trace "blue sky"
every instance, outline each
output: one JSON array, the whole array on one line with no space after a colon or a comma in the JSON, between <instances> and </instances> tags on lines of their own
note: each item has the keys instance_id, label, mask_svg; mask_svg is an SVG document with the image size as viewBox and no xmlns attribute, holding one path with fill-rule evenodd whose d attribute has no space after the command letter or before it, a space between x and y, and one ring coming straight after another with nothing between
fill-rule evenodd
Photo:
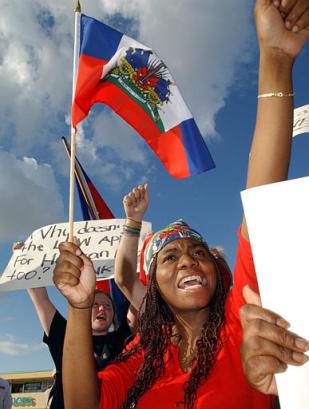
<instances>
[{"instance_id":1,"label":"blue sky","mask_svg":"<svg viewBox=\"0 0 309 409\"><path fill-rule=\"evenodd\" d=\"M216 169L199 176L183 180L172 179L152 152L131 128L102 105L97 105L84 123L78 138L77 152L81 162L98 189L117 217L123 217L122 198L134 185L147 181L150 187L151 203L146 219L152 221L155 229L181 217L202 233L211 245L221 245L225 250L228 261L233 266L237 241L236 232L242 216L242 210L239 192L244 188L247 162L255 117L257 86L257 62L258 56L252 14L253 1L227 0L167 1L134 0L127 2L116 0L89 0L82 2L83 12L108 23L152 47L168 65L207 142L216 164ZM71 3L57 0L36 1L0 0L0 86L0 272L9 260L12 242L25 238L35 229L46 224L66 221L68 216L68 164L59 138L63 135L68 136L71 92L73 17ZM47 348L41 342L42 332L32 304L26 292L21 290L10 293L0 293L0 372L49 369L53 367ZM309 104L309 45L308 43L294 69L295 107ZM309 134L303 134L294 139L290 178L308 176ZM49 288L50 297L63 314L66 310L65 301L54 288ZM82 219L78 203L76 207L76 219Z\"/></svg>"}]
</instances>

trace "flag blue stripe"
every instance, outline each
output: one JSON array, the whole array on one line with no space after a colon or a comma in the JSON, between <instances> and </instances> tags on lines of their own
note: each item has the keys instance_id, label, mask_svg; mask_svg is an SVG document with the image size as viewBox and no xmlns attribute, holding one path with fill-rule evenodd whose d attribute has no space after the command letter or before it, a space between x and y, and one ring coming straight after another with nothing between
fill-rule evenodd
<instances>
[{"instance_id":1,"label":"flag blue stripe","mask_svg":"<svg viewBox=\"0 0 309 409\"><path fill-rule=\"evenodd\" d=\"M80 202L83 218L85 220L91 220L91 218L87 204L85 200L81 189L79 185L76 180L76 182L78 191Z\"/></svg>"},{"instance_id":2,"label":"flag blue stripe","mask_svg":"<svg viewBox=\"0 0 309 409\"><path fill-rule=\"evenodd\" d=\"M81 164L77 158L77 156L75 159L77 163L80 168L81 173L82 171L83 176L87 183L88 185L89 181L91 184L91 181L84 169Z\"/></svg>"},{"instance_id":3,"label":"flag blue stripe","mask_svg":"<svg viewBox=\"0 0 309 409\"><path fill-rule=\"evenodd\" d=\"M119 323L123 322L126 318L128 309L128 302L122 293L117 286L113 278L109 280L110 295L113 301L115 308L117 318Z\"/></svg>"},{"instance_id":4,"label":"flag blue stripe","mask_svg":"<svg viewBox=\"0 0 309 409\"><path fill-rule=\"evenodd\" d=\"M182 140L185 148L186 154L190 175L191 176L198 174L211 169L215 167L215 164L212 158L204 140L193 118L184 121L179 125L181 130Z\"/></svg>"},{"instance_id":5,"label":"flag blue stripe","mask_svg":"<svg viewBox=\"0 0 309 409\"><path fill-rule=\"evenodd\" d=\"M116 30L93 18L86 16L82 14L80 22L80 53L107 61L110 60L117 50L122 37L124 34Z\"/></svg>"}]
</instances>

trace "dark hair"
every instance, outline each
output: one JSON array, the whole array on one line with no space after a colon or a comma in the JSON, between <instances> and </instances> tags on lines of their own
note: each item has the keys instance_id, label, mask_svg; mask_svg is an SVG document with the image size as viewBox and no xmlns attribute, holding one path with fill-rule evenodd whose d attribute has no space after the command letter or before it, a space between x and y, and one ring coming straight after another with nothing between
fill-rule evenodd
<instances>
[{"instance_id":1,"label":"dark hair","mask_svg":"<svg viewBox=\"0 0 309 409\"><path fill-rule=\"evenodd\" d=\"M164 358L173 335L173 326L175 323L174 315L167 304L163 299L160 293L157 282L156 277L157 255L150 268L149 279L147 286L147 292L141 305L145 305L144 312L138 317L138 327L137 331L140 335L139 342L134 345L131 349L124 352L120 356L117 361L124 361L138 351L144 351L144 361L138 370L134 384L129 389L126 398L121 409L133 409L142 395L149 390L159 377L163 374L165 365ZM217 283L215 292L209 307L209 318L203 327L201 335L196 345L197 349L196 362L191 372L188 380L183 384L184 396L183 402L177 402L177 405L184 404L185 409L192 409L194 405L197 395L197 390L202 382L206 380L215 364L216 358L222 346L222 341L220 338L220 331L224 322L224 306L228 290L223 284L221 274L218 265L214 256L212 254L212 259L216 267L217 277Z\"/></svg>"}]
</instances>

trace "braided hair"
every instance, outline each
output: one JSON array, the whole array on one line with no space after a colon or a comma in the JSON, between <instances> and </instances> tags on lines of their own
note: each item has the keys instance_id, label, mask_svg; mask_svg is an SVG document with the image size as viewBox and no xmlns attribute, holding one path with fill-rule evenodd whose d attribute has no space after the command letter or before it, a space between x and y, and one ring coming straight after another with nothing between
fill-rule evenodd
<instances>
[{"instance_id":1,"label":"braided hair","mask_svg":"<svg viewBox=\"0 0 309 409\"><path fill-rule=\"evenodd\" d=\"M156 381L164 372L165 364L164 357L168 350L168 347L173 336L173 327L175 323L175 318L173 313L162 297L159 290L156 278L157 256L155 258L150 268L146 294L142 304L146 306L138 319L138 327L137 331L140 335L139 342L133 346L130 350L124 351L117 360L119 362L127 359L138 351L144 351L144 360L137 372L134 384L129 389L126 398L121 409L132 409L136 407L138 401L143 394L153 386ZM196 358L196 362L191 372L188 380L183 384L184 396L184 401L177 402L177 406L184 406L185 409L193 409L195 401L197 397L197 391L202 382L207 379L215 364L216 358L222 346L222 341L220 338L220 331L224 322L224 307L228 288L224 287L217 261L218 257L210 252L213 261L216 267L217 283L214 295L209 305L209 319L204 323L201 335L196 344L197 351Z\"/></svg>"}]
</instances>

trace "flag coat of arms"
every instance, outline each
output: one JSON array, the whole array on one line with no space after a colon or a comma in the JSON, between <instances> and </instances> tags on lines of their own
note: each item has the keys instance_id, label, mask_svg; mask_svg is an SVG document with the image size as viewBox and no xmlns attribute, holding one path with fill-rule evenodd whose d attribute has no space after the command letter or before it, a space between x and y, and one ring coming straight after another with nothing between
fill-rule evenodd
<instances>
[{"instance_id":1,"label":"flag coat of arms","mask_svg":"<svg viewBox=\"0 0 309 409\"><path fill-rule=\"evenodd\" d=\"M90 17L80 14L80 35L78 71L72 107L72 124L74 128L87 116L93 104L100 102L107 105L134 128L144 139L163 163L170 174L178 179L198 174L215 167L214 163L202 136L172 77L163 61L149 48L120 32Z\"/></svg>"}]
</instances>

